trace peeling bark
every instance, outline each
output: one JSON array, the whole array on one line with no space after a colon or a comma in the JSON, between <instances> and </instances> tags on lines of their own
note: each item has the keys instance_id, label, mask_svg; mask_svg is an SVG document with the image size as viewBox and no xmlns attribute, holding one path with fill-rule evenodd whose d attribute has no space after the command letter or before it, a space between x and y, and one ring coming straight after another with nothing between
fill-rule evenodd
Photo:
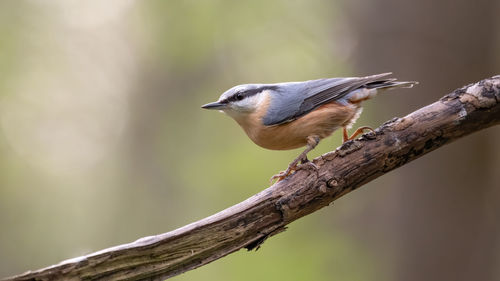
<instances>
[{"instance_id":1,"label":"peeling bark","mask_svg":"<svg viewBox=\"0 0 500 281\"><path fill-rule=\"evenodd\" d=\"M376 129L374 133L365 134L359 139L345 143L335 151L327 153L313 160L319 170L301 170L246 200L214 215L167 233L143 238L131 243L110 248L84 256L64 261L56 265L5 279L6 280L162 280L201 266L243 248L256 249L269 237L285 230L287 224L330 204L334 200L376 178L456 139L480 130L500 123L500 76L496 76L456 90L438 101L401 118L394 118Z\"/></svg>"}]
</instances>

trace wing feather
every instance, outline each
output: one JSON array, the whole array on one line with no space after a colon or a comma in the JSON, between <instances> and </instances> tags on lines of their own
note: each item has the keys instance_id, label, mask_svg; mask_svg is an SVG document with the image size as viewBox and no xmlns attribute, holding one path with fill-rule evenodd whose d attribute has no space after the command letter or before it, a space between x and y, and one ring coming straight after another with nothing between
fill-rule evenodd
<instances>
[{"instance_id":1,"label":"wing feather","mask_svg":"<svg viewBox=\"0 0 500 281\"><path fill-rule=\"evenodd\" d=\"M392 73L385 73L364 77L335 78L314 80L295 83L287 83L281 84L276 96L270 98L273 99L266 115L263 119L263 123L268 126L286 123L294 120L310 112L321 105L337 100L341 99L351 92L361 87L374 83L382 83L393 80L388 78L382 79Z\"/></svg>"}]
</instances>

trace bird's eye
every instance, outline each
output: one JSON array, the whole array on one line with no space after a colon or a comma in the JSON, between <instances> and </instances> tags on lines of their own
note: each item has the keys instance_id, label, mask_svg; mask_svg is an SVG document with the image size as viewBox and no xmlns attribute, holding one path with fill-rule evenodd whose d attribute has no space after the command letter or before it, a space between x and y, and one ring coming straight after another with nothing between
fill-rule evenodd
<instances>
[{"instance_id":1,"label":"bird's eye","mask_svg":"<svg viewBox=\"0 0 500 281\"><path fill-rule=\"evenodd\" d=\"M235 96L236 100L240 101L240 99L241 101L244 97L243 93L239 92L241 93L237 93Z\"/></svg>"}]
</instances>

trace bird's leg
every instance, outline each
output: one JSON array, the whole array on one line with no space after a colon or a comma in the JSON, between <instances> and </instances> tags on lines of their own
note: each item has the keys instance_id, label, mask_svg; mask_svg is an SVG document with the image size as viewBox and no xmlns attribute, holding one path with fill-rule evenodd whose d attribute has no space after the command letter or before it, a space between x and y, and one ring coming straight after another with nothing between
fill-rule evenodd
<instances>
[{"instance_id":1,"label":"bird's leg","mask_svg":"<svg viewBox=\"0 0 500 281\"><path fill-rule=\"evenodd\" d=\"M345 143L347 141L352 140L358 136L358 135L363 133L364 130L370 130L371 132L375 132L374 131L372 128L365 126L358 128L349 138L348 133L346 127L343 127L343 143Z\"/></svg>"},{"instance_id":2,"label":"bird's leg","mask_svg":"<svg viewBox=\"0 0 500 281\"><path fill-rule=\"evenodd\" d=\"M321 139L317 136L309 136L307 139L307 145L305 150L296 158L290 163L287 169L287 170L281 172L271 177L271 182L275 179L277 179L277 183L278 182L282 180L291 174L302 166L302 165L298 166L299 161L300 162L304 165L308 166L312 165L314 168L318 168L316 166L307 159L307 153L309 152L317 146L320 140Z\"/></svg>"}]
</instances>

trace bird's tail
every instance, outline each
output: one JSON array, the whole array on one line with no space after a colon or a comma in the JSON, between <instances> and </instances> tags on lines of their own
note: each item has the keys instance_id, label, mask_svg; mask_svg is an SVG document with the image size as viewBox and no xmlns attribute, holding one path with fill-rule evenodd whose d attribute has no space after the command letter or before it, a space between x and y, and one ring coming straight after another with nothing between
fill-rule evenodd
<instances>
[{"instance_id":1,"label":"bird's tail","mask_svg":"<svg viewBox=\"0 0 500 281\"><path fill-rule=\"evenodd\" d=\"M379 90L384 90L398 88L411 88L419 82L413 81L399 81L395 78L385 78L393 73L384 73L365 77L361 78L366 82L357 89L349 93L346 97L349 101L353 103L357 103L371 98L375 96Z\"/></svg>"},{"instance_id":2,"label":"bird's tail","mask_svg":"<svg viewBox=\"0 0 500 281\"><path fill-rule=\"evenodd\" d=\"M391 78L387 79L379 80L366 84L365 87L368 89L384 89L403 88L412 88L413 86L418 84L418 82L416 81L399 81L398 82L396 78Z\"/></svg>"}]
</instances>

